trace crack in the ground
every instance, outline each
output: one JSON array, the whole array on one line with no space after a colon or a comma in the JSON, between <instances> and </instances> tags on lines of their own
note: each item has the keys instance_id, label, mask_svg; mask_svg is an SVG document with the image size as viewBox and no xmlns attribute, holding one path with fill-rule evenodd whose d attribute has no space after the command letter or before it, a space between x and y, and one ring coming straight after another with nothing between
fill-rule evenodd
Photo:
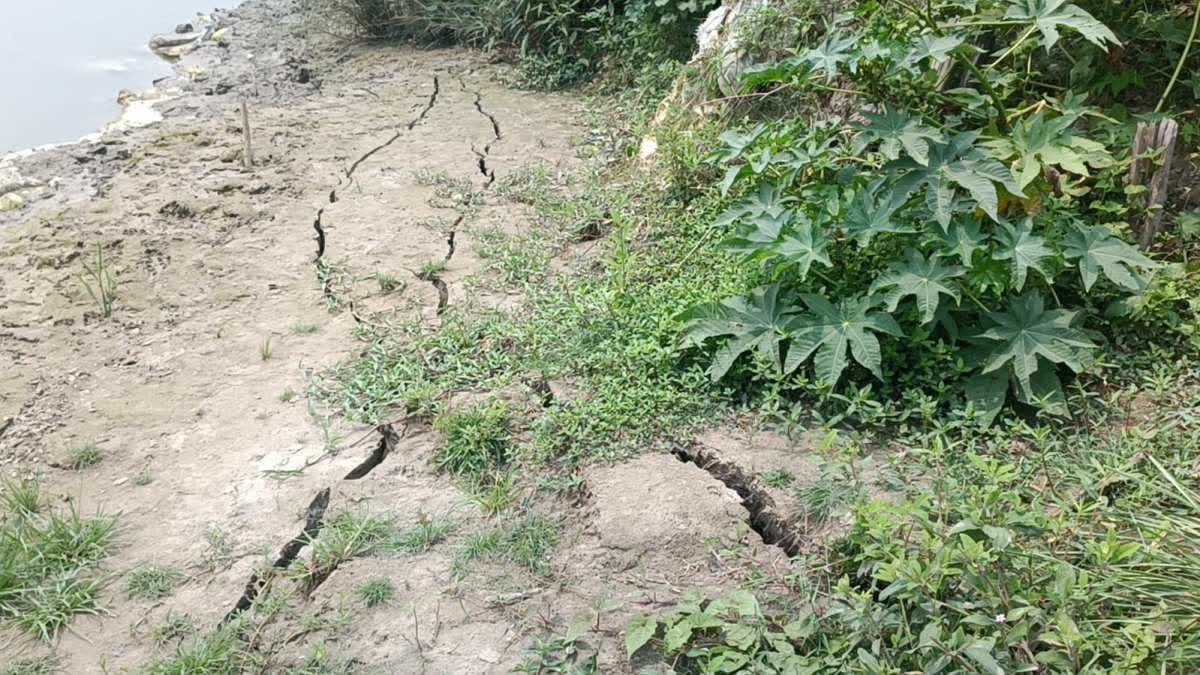
<instances>
[{"instance_id":1,"label":"crack in the ground","mask_svg":"<svg viewBox=\"0 0 1200 675\"><path fill-rule=\"evenodd\" d=\"M357 480L366 476L386 459L397 447L402 438L391 424L384 424L376 428L381 437L371 455L345 476L343 480Z\"/></svg>"},{"instance_id":2,"label":"crack in the ground","mask_svg":"<svg viewBox=\"0 0 1200 675\"><path fill-rule=\"evenodd\" d=\"M704 470L738 494L749 514L748 522L751 528L760 535L764 543L776 546L790 557L801 554L801 535L793 525L775 511L774 500L757 480L734 463L723 460L717 453L703 447L672 444L669 450L679 461L693 464Z\"/></svg>"},{"instance_id":3,"label":"crack in the ground","mask_svg":"<svg viewBox=\"0 0 1200 675\"><path fill-rule=\"evenodd\" d=\"M316 233L317 251L316 257L314 262L320 263L325 253L326 241L326 234L322 222L324 208L318 210L313 226Z\"/></svg>"},{"instance_id":4,"label":"crack in the ground","mask_svg":"<svg viewBox=\"0 0 1200 675\"><path fill-rule=\"evenodd\" d=\"M502 134L500 126L495 116L484 109L482 103L482 93L478 92L474 92L476 97L474 104L478 112L490 120L494 134L494 140L499 140L502 138ZM490 143L488 147L490 149Z\"/></svg>"},{"instance_id":5,"label":"crack in the ground","mask_svg":"<svg viewBox=\"0 0 1200 675\"><path fill-rule=\"evenodd\" d=\"M294 562L304 547L315 539L324 525L324 515L329 505L331 489L327 487L318 492L307 508L305 526L301 533L288 542L281 550L278 557L266 575L260 575L257 571L253 573L242 595L233 608L222 620L222 624L228 622L253 605L254 601L266 586L271 575L276 570L284 570Z\"/></svg>"},{"instance_id":6,"label":"crack in the ground","mask_svg":"<svg viewBox=\"0 0 1200 675\"><path fill-rule=\"evenodd\" d=\"M429 282L434 286L438 293L438 302L436 312L440 316L448 306L449 302L449 291L448 286L443 279L435 274L419 273L414 274L418 279Z\"/></svg>"},{"instance_id":7,"label":"crack in the ground","mask_svg":"<svg viewBox=\"0 0 1200 675\"><path fill-rule=\"evenodd\" d=\"M418 116L407 124L403 129L397 131L385 142L371 149L357 159L346 171L346 178L351 178L359 166L370 157L398 140L405 130L410 131L424 119L436 104L440 91L440 85L439 78L434 74L433 79L434 89L427 103Z\"/></svg>"}]
</instances>

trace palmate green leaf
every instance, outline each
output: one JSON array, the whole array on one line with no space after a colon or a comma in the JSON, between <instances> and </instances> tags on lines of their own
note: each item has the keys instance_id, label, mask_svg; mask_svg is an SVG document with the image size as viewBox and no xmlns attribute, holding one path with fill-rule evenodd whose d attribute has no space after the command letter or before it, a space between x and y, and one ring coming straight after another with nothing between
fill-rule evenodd
<instances>
[{"instance_id":1,"label":"palmate green leaf","mask_svg":"<svg viewBox=\"0 0 1200 675\"><path fill-rule=\"evenodd\" d=\"M1042 296L1036 293L1028 293L1011 301L1005 313L994 312L987 315L994 326L977 336L981 341L990 345L981 373L985 375L996 372L1010 364L1023 395L1031 399L1036 391L1046 391L1049 378L1045 373L1040 377L1039 386L1035 388L1033 379L1039 368L1039 360L1065 365L1076 373L1082 371L1089 351L1097 347L1083 331L1072 326L1077 312L1058 309L1046 311Z\"/></svg>"},{"instance_id":2,"label":"palmate green leaf","mask_svg":"<svg viewBox=\"0 0 1200 675\"><path fill-rule=\"evenodd\" d=\"M890 289L884 296L889 312L894 312L902 299L908 296L914 296L918 308L922 316L922 323L931 323L935 318L941 296L946 295L958 302L961 294L955 287L946 284L949 280L964 275L962 267L942 265L935 257L924 258L917 250L908 249L906 262L893 264L887 273L876 280L870 288L870 293L874 294L883 289Z\"/></svg>"},{"instance_id":3,"label":"palmate green leaf","mask_svg":"<svg viewBox=\"0 0 1200 675\"><path fill-rule=\"evenodd\" d=\"M752 219L764 214L775 216L784 211L791 204L797 201L796 197L788 196L782 186L769 182L763 182L757 189L746 198L725 211L717 219L714 224L718 226L725 226L743 219Z\"/></svg>"},{"instance_id":4,"label":"palmate green leaf","mask_svg":"<svg viewBox=\"0 0 1200 675\"><path fill-rule=\"evenodd\" d=\"M850 126L861 131L854 144L853 153L858 154L869 145L878 142L880 152L887 160L895 160L899 158L901 148L920 165L928 166L929 148L931 142L944 142L944 137L938 129L924 125L921 120L893 110L885 110L883 114L863 113L863 117L870 123L865 125L855 124Z\"/></svg>"},{"instance_id":5,"label":"palmate green leaf","mask_svg":"<svg viewBox=\"0 0 1200 675\"><path fill-rule=\"evenodd\" d=\"M795 266L802 280L807 278L814 262L831 268L833 264L827 252L830 241L814 223L805 219L794 224L791 233L785 234L781 240L772 247L772 252L783 258L786 264Z\"/></svg>"},{"instance_id":6,"label":"palmate green leaf","mask_svg":"<svg viewBox=\"0 0 1200 675\"><path fill-rule=\"evenodd\" d=\"M798 60L815 70L824 71L826 81L831 81L837 76L839 68L842 64L850 65L851 73L855 71L856 57L855 48L857 41L853 35L848 35L838 31L829 31L817 47L808 49L798 55Z\"/></svg>"},{"instance_id":7,"label":"palmate green leaf","mask_svg":"<svg viewBox=\"0 0 1200 675\"><path fill-rule=\"evenodd\" d=\"M975 251L983 247L986 242L987 238L981 231L981 226L978 220L971 218L957 220L943 230L937 232L932 240L941 246L940 255L957 255L964 266L970 269Z\"/></svg>"},{"instance_id":8,"label":"palmate green leaf","mask_svg":"<svg viewBox=\"0 0 1200 675\"><path fill-rule=\"evenodd\" d=\"M1043 46L1049 51L1060 39L1059 28L1066 27L1078 31L1084 38L1103 49L1107 49L1108 45L1120 46L1120 41L1112 31L1088 12L1067 0L1009 0L1011 5L1005 15L1005 19L1028 22L1040 32Z\"/></svg>"},{"instance_id":9,"label":"palmate green leaf","mask_svg":"<svg viewBox=\"0 0 1200 675\"><path fill-rule=\"evenodd\" d=\"M1055 253L1046 246L1043 238L1032 233L1032 219L1026 218L1017 228L1005 223L995 236L999 246L993 257L997 260L1009 260L1015 290L1021 291L1026 283L1029 268L1040 273L1047 281L1051 281L1052 275L1043 264L1044 260L1054 257Z\"/></svg>"},{"instance_id":10,"label":"palmate green leaf","mask_svg":"<svg viewBox=\"0 0 1200 675\"><path fill-rule=\"evenodd\" d=\"M931 60L933 67L937 66L949 58L952 52L964 44L964 40L961 36L949 35L942 36L924 35L918 38L898 62L899 67L912 70L918 66L927 59Z\"/></svg>"},{"instance_id":11,"label":"palmate green leaf","mask_svg":"<svg viewBox=\"0 0 1200 675\"><path fill-rule=\"evenodd\" d=\"M1138 292L1145 289L1148 282L1136 271L1154 269L1158 264L1141 253L1136 248L1114 236L1103 225L1075 229L1066 237L1065 257L1079 260L1078 264L1085 289L1089 292L1101 273L1119 286Z\"/></svg>"},{"instance_id":12,"label":"palmate green leaf","mask_svg":"<svg viewBox=\"0 0 1200 675\"><path fill-rule=\"evenodd\" d=\"M1071 134L1070 129L1075 120L1066 116L1047 120L1040 111L1037 115L1014 126L1011 136L992 141L986 144L993 156L1003 160L1015 159L1015 173L1018 184L1022 190L1039 177L1046 166L1056 166L1063 171L1085 177L1090 176L1089 168L1098 169L1113 165L1114 160L1102 144Z\"/></svg>"},{"instance_id":13,"label":"palmate green leaf","mask_svg":"<svg viewBox=\"0 0 1200 675\"><path fill-rule=\"evenodd\" d=\"M876 180L858 193L846 211L845 219L841 224L847 236L856 241L861 248L867 248L874 236L885 233L911 233L916 231L910 223L897 221L893 217L900 206L893 197L893 193L886 191L881 195L882 180Z\"/></svg>"},{"instance_id":14,"label":"palmate green leaf","mask_svg":"<svg viewBox=\"0 0 1200 675\"><path fill-rule=\"evenodd\" d=\"M996 160L986 156L975 144L978 132L962 132L945 143L932 143L927 164L923 165L912 158L904 158L890 163L886 167L895 179L893 203L903 202L920 189L926 190L927 203L936 220L944 227L949 225L953 216L957 188L965 189L981 210L995 221L999 220L998 210L999 200L995 184L1001 184L1015 194L1019 194L1021 190L1006 167Z\"/></svg>"},{"instance_id":15,"label":"palmate green leaf","mask_svg":"<svg viewBox=\"0 0 1200 675\"><path fill-rule=\"evenodd\" d=\"M774 214L766 212L760 213L750 218L745 219L734 235L726 239L722 244L729 250L743 254L753 254L764 252L781 239L784 229L797 215L791 211L785 210Z\"/></svg>"},{"instance_id":16,"label":"palmate green leaf","mask_svg":"<svg viewBox=\"0 0 1200 675\"><path fill-rule=\"evenodd\" d=\"M884 333L902 338L903 332L890 314L873 311L878 301L869 297L845 299L834 305L822 296L808 294L801 297L812 313L802 316L783 368L789 374L812 356L816 376L832 387L836 385L852 358L882 381L880 344L874 333Z\"/></svg>"},{"instance_id":17,"label":"palmate green leaf","mask_svg":"<svg viewBox=\"0 0 1200 675\"><path fill-rule=\"evenodd\" d=\"M715 354L708 371L713 382L720 381L742 355L755 352L782 370L781 343L788 339L799 325L795 317L796 308L779 301L780 285L775 284L755 289L749 296L728 298L718 303L705 304L692 308L679 317L684 323L682 341L684 346L702 346L712 338L730 336Z\"/></svg>"}]
</instances>

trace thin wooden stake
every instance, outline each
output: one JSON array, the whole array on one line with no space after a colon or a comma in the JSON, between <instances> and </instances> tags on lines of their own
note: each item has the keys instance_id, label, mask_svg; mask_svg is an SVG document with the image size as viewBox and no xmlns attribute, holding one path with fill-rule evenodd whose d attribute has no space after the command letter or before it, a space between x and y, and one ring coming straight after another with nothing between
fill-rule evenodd
<instances>
[{"instance_id":1,"label":"thin wooden stake","mask_svg":"<svg viewBox=\"0 0 1200 675\"><path fill-rule=\"evenodd\" d=\"M254 162L251 133L249 121L248 106L247 102L243 98L241 105L244 143L244 151L243 162L246 169L253 169Z\"/></svg>"},{"instance_id":2,"label":"thin wooden stake","mask_svg":"<svg viewBox=\"0 0 1200 675\"><path fill-rule=\"evenodd\" d=\"M1130 170L1130 184L1146 186L1150 190L1146 206L1147 213L1135 228L1139 245L1145 250L1152 245L1161 228L1165 205L1168 195L1170 173L1172 168L1179 130L1178 123L1170 119L1165 119L1155 123L1138 123L1133 149L1134 161ZM1162 149L1160 166L1155 171L1155 164L1149 156Z\"/></svg>"}]
</instances>

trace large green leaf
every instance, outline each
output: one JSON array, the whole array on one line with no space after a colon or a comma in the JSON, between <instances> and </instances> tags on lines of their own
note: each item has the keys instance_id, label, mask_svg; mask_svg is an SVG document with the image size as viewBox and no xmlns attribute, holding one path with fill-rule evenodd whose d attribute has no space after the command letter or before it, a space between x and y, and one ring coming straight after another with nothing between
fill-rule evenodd
<instances>
[{"instance_id":1,"label":"large green leaf","mask_svg":"<svg viewBox=\"0 0 1200 675\"><path fill-rule=\"evenodd\" d=\"M708 371L713 382L719 381L743 354L756 352L776 366L782 369L781 345L799 325L794 316L795 308L779 301L780 288L777 283L754 290L749 297L732 297L719 302L696 306L679 317L684 322L682 340L685 346L702 346L712 338L729 336L728 340L717 350Z\"/></svg>"},{"instance_id":2,"label":"large green leaf","mask_svg":"<svg viewBox=\"0 0 1200 675\"><path fill-rule=\"evenodd\" d=\"M652 617L641 615L636 615L629 620L626 627L625 648L626 646L627 657L631 657L653 637L658 627L657 621Z\"/></svg>"},{"instance_id":3,"label":"large green leaf","mask_svg":"<svg viewBox=\"0 0 1200 675\"><path fill-rule=\"evenodd\" d=\"M1102 144L1073 134L1070 129L1076 119L1065 116L1047 120L1040 112L1031 118L1014 125L1011 135L986 143L993 155L1002 160L1015 159L1017 183L1023 189L1039 177L1046 166L1055 166L1063 171L1085 177L1090 175L1089 167L1097 169L1113 165L1114 160Z\"/></svg>"},{"instance_id":4,"label":"large green leaf","mask_svg":"<svg viewBox=\"0 0 1200 675\"><path fill-rule=\"evenodd\" d=\"M953 51L964 44L964 40L961 36L949 35L942 36L928 35L918 37L898 63L898 67L912 70L928 58L935 67L949 58Z\"/></svg>"},{"instance_id":5,"label":"large green leaf","mask_svg":"<svg viewBox=\"0 0 1200 675\"><path fill-rule=\"evenodd\" d=\"M795 225L792 229L792 233L786 234L771 250L783 258L787 264L796 266L801 279L807 279L811 267L815 262L831 268L833 264L827 252L830 241L817 226L806 220Z\"/></svg>"},{"instance_id":6,"label":"large green leaf","mask_svg":"<svg viewBox=\"0 0 1200 675\"><path fill-rule=\"evenodd\" d=\"M1083 331L1072 326L1077 312L1062 310L1045 310L1043 297L1036 293L1029 293L1011 301L1006 313L989 313L988 317L994 325L977 337L989 346L981 374L993 373L1010 364L1024 397L1032 397L1034 392L1046 389L1044 379L1036 389L1032 381L1039 368L1039 358L1054 364L1064 364L1076 373L1082 370L1089 351L1097 347Z\"/></svg>"},{"instance_id":7,"label":"large green leaf","mask_svg":"<svg viewBox=\"0 0 1200 675\"><path fill-rule=\"evenodd\" d=\"M1137 273L1138 269L1149 270L1159 265L1141 253L1134 247L1115 237L1104 226L1092 226L1077 229L1071 232L1065 240L1065 255L1069 258L1077 258L1085 290L1090 291L1101 272L1119 286L1139 292L1145 289L1146 280Z\"/></svg>"},{"instance_id":8,"label":"large green leaf","mask_svg":"<svg viewBox=\"0 0 1200 675\"><path fill-rule=\"evenodd\" d=\"M748 254L760 253L779 241L783 234L784 229L797 215L793 212L785 210L780 212L770 213L764 212L745 218L735 234L726 239L723 243L725 247L737 253Z\"/></svg>"},{"instance_id":9,"label":"large green leaf","mask_svg":"<svg viewBox=\"0 0 1200 675\"><path fill-rule=\"evenodd\" d=\"M844 34L839 31L832 30L827 33L822 41L817 47L808 49L798 55L799 61L808 65L814 70L824 71L826 81L831 81L836 78L840 66L844 64L850 66L851 71L855 71L856 57L855 47L857 42L854 36Z\"/></svg>"},{"instance_id":10,"label":"large green leaf","mask_svg":"<svg viewBox=\"0 0 1200 675\"><path fill-rule=\"evenodd\" d=\"M951 279L962 276L965 271L960 267L943 265L934 257L925 258L918 251L911 249L907 253L907 261L893 264L887 273L876 280L869 291L873 294L882 289L889 289L885 295L888 311L894 312L902 298L914 296L918 309L921 313L923 323L931 323L936 316L941 295L947 295L957 302L960 298L959 291L946 283Z\"/></svg>"},{"instance_id":11,"label":"large green leaf","mask_svg":"<svg viewBox=\"0 0 1200 675\"><path fill-rule=\"evenodd\" d=\"M1019 291L1023 289L1027 279L1028 270L1033 269L1040 273L1048 282L1053 276L1046 268L1043 261L1054 256L1054 252L1046 246L1043 238L1032 233L1032 219L1025 219L1017 228L1003 223L1001 230L995 235L1000 247L994 254L995 259L1009 261L1015 289Z\"/></svg>"},{"instance_id":12,"label":"large green leaf","mask_svg":"<svg viewBox=\"0 0 1200 675\"><path fill-rule=\"evenodd\" d=\"M1063 26L1077 31L1087 40L1104 49L1110 44L1116 46L1121 44L1116 35L1106 26L1089 13L1068 0L1009 0L1011 5L1005 15L1005 19L1028 22L1039 31L1042 37L1042 43L1048 52L1060 39L1059 29Z\"/></svg>"},{"instance_id":13,"label":"large green leaf","mask_svg":"<svg viewBox=\"0 0 1200 675\"><path fill-rule=\"evenodd\" d=\"M988 157L974 145L978 132L962 132L946 143L931 143L927 164L922 164L911 158L905 158L889 163L888 169L896 179L894 186L894 199L904 201L917 191L925 188L928 207L942 227L949 226L953 215L957 187L967 191L978 207L994 220L999 221L998 209L999 201L995 183L1003 185L1015 194L1020 194L1020 188L1015 182L1010 171L998 161Z\"/></svg>"},{"instance_id":14,"label":"large green leaf","mask_svg":"<svg viewBox=\"0 0 1200 675\"><path fill-rule=\"evenodd\" d=\"M981 226L978 220L971 218L957 220L944 230L937 232L934 241L941 245L941 253L945 255L957 255L964 266L971 267L974 252L983 247L987 238L981 231Z\"/></svg>"},{"instance_id":15,"label":"large green leaf","mask_svg":"<svg viewBox=\"0 0 1200 675\"><path fill-rule=\"evenodd\" d=\"M835 305L819 295L803 295L802 299L812 312L801 317L800 328L790 346L783 371L791 372L815 353L814 368L817 377L830 386L835 386L852 358L882 380L880 344L873 333L884 333L899 337L903 336L901 329L889 314L872 311L878 301L869 297L843 300Z\"/></svg>"},{"instance_id":16,"label":"large green leaf","mask_svg":"<svg viewBox=\"0 0 1200 675\"><path fill-rule=\"evenodd\" d=\"M880 195L882 180L877 180L859 192L846 211L845 218L842 224L847 236L856 241L862 249L867 247L874 236L885 233L911 233L915 231L911 224L895 220L894 216L899 207L895 202L890 192Z\"/></svg>"},{"instance_id":17,"label":"large green leaf","mask_svg":"<svg viewBox=\"0 0 1200 675\"><path fill-rule=\"evenodd\" d=\"M768 181L761 184L753 193L724 212L718 217L714 224L721 227L745 219L752 219L764 214L775 216L787 209L791 203L797 201L795 197L787 195L783 187Z\"/></svg>"},{"instance_id":18,"label":"large green leaf","mask_svg":"<svg viewBox=\"0 0 1200 675\"><path fill-rule=\"evenodd\" d=\"M886 110L881 114L865 112L862 116L870 123L866 125L855 124L851 127L861 131L854 144L855 155L859 153L870 144L878 142L880 152L887 160L895 160L899 158L901 148L915 161L922 166L928 166L930 142L944 142L940 130L924 125L920 119L892 110Z\"/></svg>"}]
</instances>

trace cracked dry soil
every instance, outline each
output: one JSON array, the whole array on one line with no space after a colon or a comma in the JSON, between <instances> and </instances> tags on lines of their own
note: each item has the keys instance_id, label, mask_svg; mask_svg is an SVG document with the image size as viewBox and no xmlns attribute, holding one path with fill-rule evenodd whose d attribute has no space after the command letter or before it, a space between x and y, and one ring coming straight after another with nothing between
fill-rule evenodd
<instances>
[{"instance_id":1,"label":"cracked dry soil","mask_svg":"<svg viewBox=\"0 0 1200 675\"><path fill-rule=\"evenodd\" d=\"M283 391L304 392L311 375L351 358L365 345L354 337L357 323L417 319L435 326L443 309L457 302L512 308L521 300L464 283L482 270L479 227L519 234L535 217L526 207L498 198L490 188L505 173L536 165L564 173L579 169L584 106L572 97L509 89L504 70L467 51L338 45L308 29L294 0L253 0L221 17L229 26L229 47L205 46L180 66L204 71L203 78L180 78L177 96L161 105L164 122L20 159L22 173L59 187L21 210L0 215L0 467L6 475L40 475L50 493L86 512L120 513L120 543L105 567L111 574L104 615L78 618L55 646L65 673L135 672L176 647L154 644L150 633L170 612L190 614L202 633L248 607L266 583L258 572L303 558L307 539L339 512L365 509L411 525L424 515L452 513L461 524L447 543L417 556L358 558L343 564L307 591L272 649L295 662L315 644L326 641L370 673L504 673L520 663L532 638L560 632L580 613L597 613L588 640L598 652L602 672L634 672L623 652L622 631L628 616L670 608L686 587L719 594L754 574L778 581L787 570L787 556L746 527L765 512L716 478L715 455L691 449L674 460L664 448L620 465L585 469L586 500L562 506L563 526L548 576L538 577L502 564L482 564L463 581L451 577L455 544L492 524L461 490L432 470L429 460L441 439L428 425L396 422L371 429L312 414L303 397L285 402ZM122 592L121 575L146 563L184 569L188 580L161 602L131 600ZM101 318L78 277L97 243L103 246L121 285L114 315ZM417 179L421 169L472 182L482 199L470 211L431 205L432 187ZM364 612L353 598L355 585L378 576L393 580L398 596L388 605ZM52 468L67 448L94 441L106 454L101 464L78 473ZM257 166L242 169L239 103L250 100ZM8 629L0 629L0 662L48 649ZM407 271L423 281L381 294L371 275ZM325 632L300 629L305 619L349 612L351 621ZM792 533L766 533L794 553ZM416 271L431 260L445 263L432 273ZM736 554L713 554L727 544Z\"/></svg>"}]
</instances>

